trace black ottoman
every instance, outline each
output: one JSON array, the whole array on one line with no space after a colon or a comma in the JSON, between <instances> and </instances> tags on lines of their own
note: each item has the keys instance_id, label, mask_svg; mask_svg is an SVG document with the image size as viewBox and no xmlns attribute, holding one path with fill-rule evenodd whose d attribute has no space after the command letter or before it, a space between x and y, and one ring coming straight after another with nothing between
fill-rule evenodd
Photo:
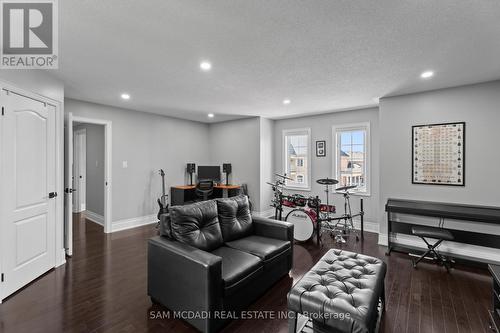
<instances>
[{"instance_id":1,"label":"black ottoman","mask_svg":"<svg viewBox=\"0 0 500 333\"><path fill-rule=\"evenodd\" d=\"M289 332L295 333L297 329L297 314L305 315L312 321L312 325L315 332L375 332L378 315L378 308L379 300L382 301L382 312L385 306L385 293L384 280L386 272L386 264L378 258L341 250L332 250L325 254L314 267L301 278L292 288L288 295L288 308L292 313L289 319Z\"/></svg>"}]
</instances>

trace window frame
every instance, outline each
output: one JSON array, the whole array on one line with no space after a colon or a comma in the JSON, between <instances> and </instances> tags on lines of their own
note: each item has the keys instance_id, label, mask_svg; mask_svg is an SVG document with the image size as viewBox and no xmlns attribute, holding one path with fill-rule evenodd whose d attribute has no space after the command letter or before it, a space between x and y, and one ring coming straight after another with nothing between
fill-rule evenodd
<instances>
[{"instance_id":1,"label":"window frame","mask_svg":"<svg viewBox=\"0 0 500 333\"><path fill-rule=\"evenodd\" d=\"M308 181L304 182L304 186L296 185L290 185L285 182L284 188L288 189L302 191L311 191L311 180L312 174L311 145L312 141L311 136L311 128L307 127L308 128L284 129L282 132L282 169L283 173L287 173L288 165L287 156L288 158L288 148L286 142L286 137L292 135L307 135L307 153L305 162L308 167L307 170L306 177Z\"/></svg>"},{"instance_id":2,"label":"window frame","mask_svg":"<svg viewBox=\"0 0 500 333\"><path fill-rule=\"evenodd\" d=\"M335 179L340 179L340 165L341 161L340 157L341 143L337 136L342 132L351 131L367 131L364 140L365 154L365 175L366 191L356 191L352 193L352 195L363 196L371 196L371 133L370 129L371 125L370 122L361 122L357 123L340 124L332 126L332 173Z\"/></svg>"}]
</instances>

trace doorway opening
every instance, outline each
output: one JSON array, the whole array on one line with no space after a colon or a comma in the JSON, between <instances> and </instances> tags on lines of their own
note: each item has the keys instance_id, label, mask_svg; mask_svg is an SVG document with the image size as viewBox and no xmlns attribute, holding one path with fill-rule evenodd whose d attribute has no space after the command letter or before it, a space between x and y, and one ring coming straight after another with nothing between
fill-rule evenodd
<instances>
[{"instance_id":1,"label":"doorway opening","mask_svg":"<svg viewBox=\"0 0 500 333\"><path fill-rule=\"evenodd\" d=\"M73 253L73 227L85 228L86 219L103 227L103 233L112 233L111 215L111 121L74 116L69 112L66 121L66 127L68 131L66 139L67 152L65 170L67 181L70 186L66 188L67 200L67 211L66 216L65 231L66 252L70 257Z\"/></svg>"},{"instance_id":2,"label":"doorway opening","mask_svg":"<svg viewBox=\"0 0 500 333\"><path fill-rule=\"evenodd\" d=\"M73 213L79 213L83 221L86 219L102 226L104 232L104 206L105 184L105 126L98 124L92 124L80 122L73 122Z\"/></svg>"}]
</instances>

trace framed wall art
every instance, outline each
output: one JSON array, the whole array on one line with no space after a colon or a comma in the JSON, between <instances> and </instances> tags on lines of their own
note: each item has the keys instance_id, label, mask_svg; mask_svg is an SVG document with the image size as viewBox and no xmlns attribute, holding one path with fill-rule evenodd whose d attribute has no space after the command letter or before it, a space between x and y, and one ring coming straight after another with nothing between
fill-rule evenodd
<instances>
[{"instance_id":1,"label":"framed wall art","mask_svg":"<svg viewBox=\"0 0 500 333\"><path fill-rule=\"evenodd\" d=\"M319 157L325 157L326 155L326 141L316 141L316 156Z\"/></svg>"},{"instance_id":2,"label":"framed wall art","mask_svg":"<svg viewBox=\"0 0 500 333\"><path fill-rule=\"evenodd\" d=\"M424 125L412 126L412 184L418 184L447 185L458 186L465 186L465 122L459 122L455 123L451 123Z\"/></svg>"}]
</instances>

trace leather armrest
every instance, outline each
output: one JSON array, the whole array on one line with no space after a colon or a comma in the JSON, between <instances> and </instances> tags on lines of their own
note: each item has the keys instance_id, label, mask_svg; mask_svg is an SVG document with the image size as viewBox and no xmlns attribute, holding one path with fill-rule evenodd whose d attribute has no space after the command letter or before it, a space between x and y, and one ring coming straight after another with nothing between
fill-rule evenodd
<instances>
[{"instance_id":1,"label":"leather armrest","mask_svg":"<svg viewBox=\"0 0 500 333\"><path fill-rule=\"evenodd\" d=\"M293 224L286 222L262 217L252 216L252 220L254 228L254 234L260 236L268 237L277 239L285 241L289 241L293 242L293 238L294 228Z\"/></svg>"},{"instance_id":2,"label":"leather armrest","mask_svg":"<svg viewBox=\"0 0 500 333\"><path fill-rule=\"evenodd\" d=\"M150 239L148 243L148 294L168 308L177 311L212 311L221 309L223 287L222 278L222 258L186 244L163 237L156 236ZM192 323L196 326L200 323Z\"/></svg>"}]
</instances>

